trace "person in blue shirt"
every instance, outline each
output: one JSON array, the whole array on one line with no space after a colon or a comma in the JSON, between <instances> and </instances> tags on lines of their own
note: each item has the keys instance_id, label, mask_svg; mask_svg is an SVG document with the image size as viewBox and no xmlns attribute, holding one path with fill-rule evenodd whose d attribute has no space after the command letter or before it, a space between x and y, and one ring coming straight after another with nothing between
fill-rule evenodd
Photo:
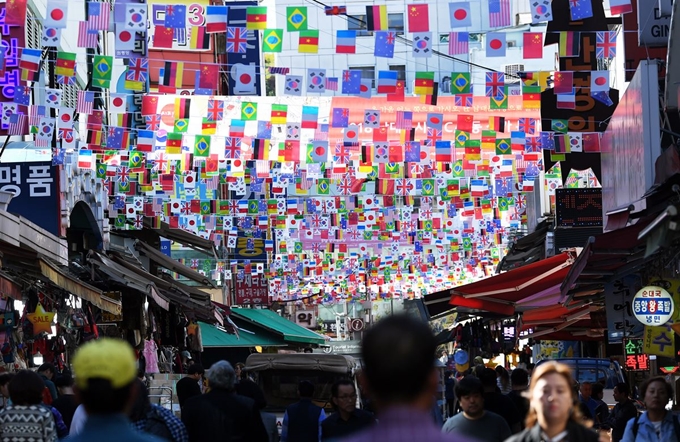
<instances>
[{"instance_id":1,"label":"person in blue shirt","mask_svg":"<svg viewBox=\"0 0 680 442\"><path fill-rule=\"evenodd\" d=\"M592 396L592 383L586 381L581 383L579 389L579 400L584 406L580 408L584 411L584 415L589 419L594 420L596 413L596 409L599 404Z\"/></svg>"},{"instance_id":2,"label":"person in blue shirt","mask_svg":"<svg viewBox=\"0 0 680 442\"><path fill-rule=\"evenodd\" d=\"M299 383L298 390L300 400L292 405L288 406L284 415L282 425L281 442L319 442L321 439L321 423L326 417L324 409L312 403L312 399L314 392L314 386L309 380L304 380Z\"/></svg>"},{"instance_id":3,"label":"person in blue shirt","mask_svg":"<svg viewBox=\"0 0 680 442\"><path fill-rule=\"evenodd\" d=\"M670 442L680 441L680 423L677 416L665 408L673 394L673 388L661 375L647 379L640 387L641 396L646 407L646 411L640 416L629 420L621 442Z\"/></svg>"},{"instance_id":4,"label":"person in blue shirt","mask_svg":"<svg viewBox=\"0 0 680 442\"><path fill-rule=\"evenodd\" d=\"M136 384L137 374L136 361L133 349L127 342L117 339L104 338L84 344L76 353L73 360L77 394L85 408L87 419L81 432L77 435L66 439L73 442L115 442L119 441L132 442L157 442L161 439L136 431L125 413L132 407L138 393Z\"/></svg>"}]
</instances>

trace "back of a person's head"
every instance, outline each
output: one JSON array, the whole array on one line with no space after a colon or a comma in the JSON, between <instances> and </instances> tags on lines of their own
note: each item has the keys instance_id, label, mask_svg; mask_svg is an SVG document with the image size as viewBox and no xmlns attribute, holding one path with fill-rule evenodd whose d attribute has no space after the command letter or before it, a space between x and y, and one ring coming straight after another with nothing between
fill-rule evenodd
<instances>
[{"instance_id":1,"label":"back of a person's head","mask_svg":"<svg viewBox=\"0 0 680 442\"><path fill-rule=\"evenodd\" d=\"M205 371L202 365L197 363L193 363L195 364L190 365L187 371L188 375L194 375L196 374L203 375Z\"/></svg>"},{"instance_id":2,"label":"back of a person's head","mask_svg":"<svg viewBox=\"0 0 680 442\"><path fill-rule=\"evenodd\" d=\"M13 404L22 406L35 405L42 403L42 396L45 384L40 376L36 373L30 370L21 370L15 374L9 383L8 387L8 391Z\"/></svg>"},{"instance_id":3,"label":"back of a person's head","mask_svg":"<svg viewBox=\"0 0 680 442\"><path fill-rule=\"evenodd\" d=\"M40 373L44 373L50 371L51 373L56 374L56 370L55 366L51 363L44 363L38 367L37 372Z\"/></svg>"},{"instance_id":4,"label":"back of a person's head","mask_svg":"<svg viewBox=\"0 0 680 442\"><path fill-rule=\"evenodd\" d=\"M209 385L211 389L220 389L229 391L233 391L236 381L236 374L231 364L228 361L222 360L213 364L205 373L205 375L208 380Z\"/></svg>"},{"instance_id":5,"label":"back of a person's head","mask_svg":"<svg viewBox=\"0 0 680 442\"><path fill-rule=\"evenodd\" d=\"M497 375L495 370L490 368L484 368L478 375L481 382L483 386L487 388L492 387L496 387L496 383Z\"/></svg>"},{"instance_id":6,"label":"back of a person's head","mask_svg":"<svg viewBox=\"0 0 680 442\"><path fill-rule=\"evenodd\" d=\"M456 385L455 390L456 397L460 398L466 396L474 394L478 394L483 395L484 391L483 386L481 382L476 376L469 375L458 381Z\"/></svg>"},{"instance_id":7,"label":"back of a person's head","mask_svg":"<svg viewBox=\"0 0 680 442\"><path fill-rule=\"evenodd\" d=\"M417 398L425 391L434 367L436 344L435 338L427 324L404 314L387 316L367 331L362 341L362 359L364 363L364 372L372 393L378 399L384 402L408 402Z\"/></svg>"},{"instance_id":8,"label":"back of a person's head","mask_svg":"<svg viewBox=\"0 0 680 442\"><path fill-rule=\"evenodd\" d=\"M298 389L300 397L305 398L310 398L313 396L315 389L314 384L308 380L304 380L299 382Z\"/></svg>"},{"instance_id":9,"label":"back of a person's head","mask_svg":"<svg viewBox=\"0 0 680 442\"><path fill-rule=\"evenodd\" d=\"M515 368L511 373L510 378L512 386L519 387L527 387L529 379L528 372L521 368Z\"/></svg>"},{"instance_id":10,"label":"back of a person's head","mask_svg":"<svg viewBox=\"0 0 680 442\"><path fill-rule=\"evenodd\" d=\"M73 359L73 364L76 385L83 404L88 414L112 414L124 412L130 401L137 372L136 362L133 348L126 342L118 339L104 338L84 344L76 353Z\"/></svg>"},{"instance_id":11,"label":"back of a person's head","mask_svg":"<svg viewBox=\"0 0 680 442\"><path fill-rule=\"evenodd\" d=\"M14 373L4 373L0 374L0 386L4 386L8 384L12 379L14 377Z\"/></svg>"},{"instance_id":12,"label":"back of a person's head","mask_svg":"<svg viewBox=\"0 0 680 442\"><path fill-rule=\"evenodd\" d=\"M592 383L592 396L599 398L600 395L603 394L604 390L604 386L602 384L598 383L594 383L593 385Z\"/></svg>"},{"instance_id":13,"label":"back of a person's head","mask_svg":"<svg viewBox=\"0 0 680 442\"><path fill-rule=\"evenodd\" d=\"M64 372L58 376L54 379L54 383L57 388L73 387L74 383L74 380L72 376L69 372Z\"/></svg>"},{"instance_id":14,"label":"back of a person's head","mask_svg":"<svg viewBox=\"0 0 680 442\"><path fill-rule=\"evenodd\" d=\"M136 422L142 419L146 418L147 414L151 407L148 390L146 386L142 380L136 379L134 382L137 388L137 395L135 401L129 414L129 416L132 422Z\"/></svg>"}]
</instances>

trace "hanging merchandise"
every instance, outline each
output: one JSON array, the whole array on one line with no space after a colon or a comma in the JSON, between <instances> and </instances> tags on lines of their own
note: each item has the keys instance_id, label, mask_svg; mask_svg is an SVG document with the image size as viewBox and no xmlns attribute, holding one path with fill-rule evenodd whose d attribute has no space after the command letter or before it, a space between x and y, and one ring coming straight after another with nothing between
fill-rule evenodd
<instances>
[{"instance_id":1,"label":"hanging merchandise","mask_svg":"<svg viewBox=\"0 0 680 442\"><path fill-rule=\"evenodd\" d=\"M146 373L159 373L158 350L157 346L155 341L151 340L146 340L144 343L144 350L143 352L146 363Z\"/></svg>"},{"instance_id":2,"label":"hanging merchandise","mask_svg":"<svg viewBox=\"0 0 680 442\"><path fill-rule=\"evenodd\" d=\"M190 324L187 326L188 344L189 349L194 352L202 352L203 348L200 327L193 319Z\"/></svg>"}]
</instances>

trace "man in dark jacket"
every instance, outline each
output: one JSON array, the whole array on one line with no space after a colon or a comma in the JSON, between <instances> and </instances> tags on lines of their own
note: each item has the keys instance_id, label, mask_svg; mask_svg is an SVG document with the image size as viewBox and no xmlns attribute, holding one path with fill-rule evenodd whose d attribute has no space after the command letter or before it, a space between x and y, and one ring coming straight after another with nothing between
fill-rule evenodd
<instances>
[{"instance_id":1,"label":"man in dark jacket","mask_svg":"<svg viewBox=\"0 0 680 442\"><path fill-rule=\"evenodd\" d=\"M200 385L204 372L202 365L198 364L192 364L187 371L187 376L176 383L176 390L179 404L181 409L187 400L192 397L200 395L201 391Z\"/></svg>"},{"instance_id":2,"label":"man in dark jacket","mask_svg":"<svg viewBox=\"0 0 680 442\"><path fill-rule=\"evenodd\" d=\"M234 369L228 361L219 361L211 366L206 373L208 384L209 392L199 396L195 396L187 400L182 410L182 419L189 433L189 442L201 442L214 439L218 434L221 441L268 442L268 437L258 410L253 400L233 393L236 379Z\"/></svg>"},{"instance_id":3,"label":"man in dark jacket","mask_svg":"<svg viewBox=\"0 0 680 442\"><path fill-rule=\"evenodd\" d=\"M312 403L312 398L314 391L314 385L309 381L300 381L298 388L298 392L300 397L299 401L287 407L282 424L281 442L319 442L321 435L321 423L326 417L324 410L320 407Z\"/></svg>"},{"instance_id":4,"label":"man in dark jacket","mask_svg":"<svg viewBox=\"0 0 680 442\"><path fill-rule=\"evenodd\" d=\"M625 383L618 383L614 389L614 398L617 402L610 415L607 423L612 430L612 442L619 442L623 437L628 421L635 418L638 414L638 410L633 401L629 399L629 386Z\"/></svg>"},{"instance_id":5,"label":"man in dark jacket","mask_svg":"<svg viewBox=\"0 0 680 442\"><path fill-rule=\"evenodd\" d=\"M340 379L334 383L331 389L331 400L333 404L335 412L322 422L322 441L335 440L358 431L375 423L375 419L372 413L356 408L357 396L355 386L351 380L347 379Z\"/></svg>"},{"instance_id":6,"label":"man in dark jacket","mask_svg":"<svg viewBox=\"0 0 680 442\"><path fill-rule=\"evenodd\" d=\"M484 389L484 406L485 410L495 413L503 417L508 424L513 434L521 431L521 419L519 411L511 399L497 391L496 377L497 377L495 370L488 368L484 368L481 372L479 378L483 385Z\"/></svg>"}]
</instances>

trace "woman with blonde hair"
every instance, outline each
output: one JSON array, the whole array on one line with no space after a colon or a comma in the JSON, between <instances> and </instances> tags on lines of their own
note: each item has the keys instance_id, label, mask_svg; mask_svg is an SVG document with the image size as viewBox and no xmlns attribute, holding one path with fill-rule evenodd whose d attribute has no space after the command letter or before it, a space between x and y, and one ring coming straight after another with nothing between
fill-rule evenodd
<instances>
[{"instance_id":1,"label":"woman with blonde hair","mask_svg":"<svg viewBox=\"0 0 680 442\"><path fill-rule=\"evenodd\" d=\"M604 442L608 440L605 434L599 435L590 428L592 422L584 421L578 406L578 398L572 388L572 376L569 367L563 364L551 361L538 366L532 375L528 395L530 406L526 421L526 429L510 438L505 442Z\"/></svg>"}]
</instances>

